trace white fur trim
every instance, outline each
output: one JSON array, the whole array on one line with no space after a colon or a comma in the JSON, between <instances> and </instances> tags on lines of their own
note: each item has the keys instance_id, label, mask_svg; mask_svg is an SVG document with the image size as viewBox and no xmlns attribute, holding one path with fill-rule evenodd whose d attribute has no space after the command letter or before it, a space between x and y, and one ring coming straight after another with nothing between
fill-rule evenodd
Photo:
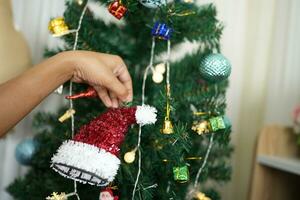
<instances>
[{"instance_id":1,"label":"white fur trim","mask_svg":"<svg viewBox=\"0 0 300 200\"><path fill-rule=\"evenodd\" d=\"M135 115L137 123L143 126L144 125L149 124L153 124L155 123L157 119L156 120L157 115L156 112L157 112L156 108L153 107L148 105L143 105L141 106L137 106L137 109Z\"/></svg>"},{"instance_id":2,"label":"white fur trim","mask_svg":"<svg viewBox=\"0 0 300 200\"><path fill-rule=\"evenodd\" d=\"M88 183L94 185L106 185L113 180L117 173L120 163L119 158L112 154L104 150L92 145L84 143L71 140L67 140L58 149L56 154L52 157L51 162L52 162L51 167L56 171L65 177L73 179L79 181L83 183ZM90 176L93 181L88 181ZM105 183L102 182L106 179Z\"/></svg>"}]
</instances>

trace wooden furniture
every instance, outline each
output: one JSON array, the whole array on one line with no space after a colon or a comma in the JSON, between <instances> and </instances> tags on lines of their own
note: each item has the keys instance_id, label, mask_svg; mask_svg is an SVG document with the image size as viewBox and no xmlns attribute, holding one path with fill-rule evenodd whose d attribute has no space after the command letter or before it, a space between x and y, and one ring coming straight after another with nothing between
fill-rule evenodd
<instances>
[{"instance_id":1,"label":"wooden furniture","mask_svg":"<svg viewBox=\"0 0 300 200\"><path fill-rule=\"evenodd\" d=\"M300 199L300 156L299 152L300 148L296 144L296 135L294 135L291 128L274 125L275 126L268 126L263 129L258 138L256 149L251 186L249 196L249 200L296 200Z\"/></svg>"}]
</instances>

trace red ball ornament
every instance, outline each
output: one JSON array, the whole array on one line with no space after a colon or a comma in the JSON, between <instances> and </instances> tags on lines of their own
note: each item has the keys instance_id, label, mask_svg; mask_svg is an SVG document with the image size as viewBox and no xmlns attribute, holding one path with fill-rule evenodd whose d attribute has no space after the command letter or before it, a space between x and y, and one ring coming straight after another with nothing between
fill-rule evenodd
<instances>
[{"instance_id":1,"label":"red ball ornament","mask_svg":"<svg viewBox=\"0 0 300 200\"><path fill-rule=\"evenodd\" d=\"M127 12L127 8L122 4L120 0L116 0L114 1L109 5L108 9L110 13L118 19L120 20L125 14Z\"/></svg>"}]
</instances>

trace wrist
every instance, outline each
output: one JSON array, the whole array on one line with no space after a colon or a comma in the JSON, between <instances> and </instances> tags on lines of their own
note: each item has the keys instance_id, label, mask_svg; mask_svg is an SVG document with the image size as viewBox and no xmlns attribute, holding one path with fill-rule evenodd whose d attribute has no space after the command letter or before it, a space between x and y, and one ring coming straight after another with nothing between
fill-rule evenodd
<instances>
[{"instance_id":1,"label":"wrist","mask_svg":"<svg viewBox=\"0 0 300 200\"><path fill-rule=\"evenodd\" d=\"M71 80L73 76L76 71L76 63L75 59L76 57L74 54L76 53L73 51L63 51L65 52L61 52L56 55L57 59L59 63L58 65L59 71L60 74L64 75L65 79L66 79L65 81Z\"/></svg>"}]
</instances>

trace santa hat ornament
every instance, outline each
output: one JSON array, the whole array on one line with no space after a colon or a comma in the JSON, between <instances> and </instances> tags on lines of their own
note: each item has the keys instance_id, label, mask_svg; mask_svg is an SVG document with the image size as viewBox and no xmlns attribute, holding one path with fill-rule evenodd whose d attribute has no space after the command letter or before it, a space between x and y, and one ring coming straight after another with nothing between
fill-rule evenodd
<instances>
[{"instance_id":1,"label":"santa hat ornament","mask_svg":"<svg viewBox=\"0 0 300 200\"><path fill-rule=\"evenodd\" d=\"M102 190L101 190L99 198L99 200L119 200L119 197L118 196L114 196L113 192L110 188L106 188Z\"/></svg>"},{"instance_id":2,"label":"santa hat ornament","mask_svg":"<svg viewBox=\"0 0 300 200\"><path fill-rule=\"evenodd\" d=\"M117 173L120 164L120 160L118 157L121 145L124 139L130 125L137 123L141 125L152 124L156 123L156 114L157 110L153 107L146 105L141 106L127 107L110 109L87 124L81 127L73 139L65 141L59 148L56 153L52 158L51 162L51 167L60 174L65 177L84 183L88 183L92 185L105 186L112 182Z\"/></svg>"}]
</instances>

